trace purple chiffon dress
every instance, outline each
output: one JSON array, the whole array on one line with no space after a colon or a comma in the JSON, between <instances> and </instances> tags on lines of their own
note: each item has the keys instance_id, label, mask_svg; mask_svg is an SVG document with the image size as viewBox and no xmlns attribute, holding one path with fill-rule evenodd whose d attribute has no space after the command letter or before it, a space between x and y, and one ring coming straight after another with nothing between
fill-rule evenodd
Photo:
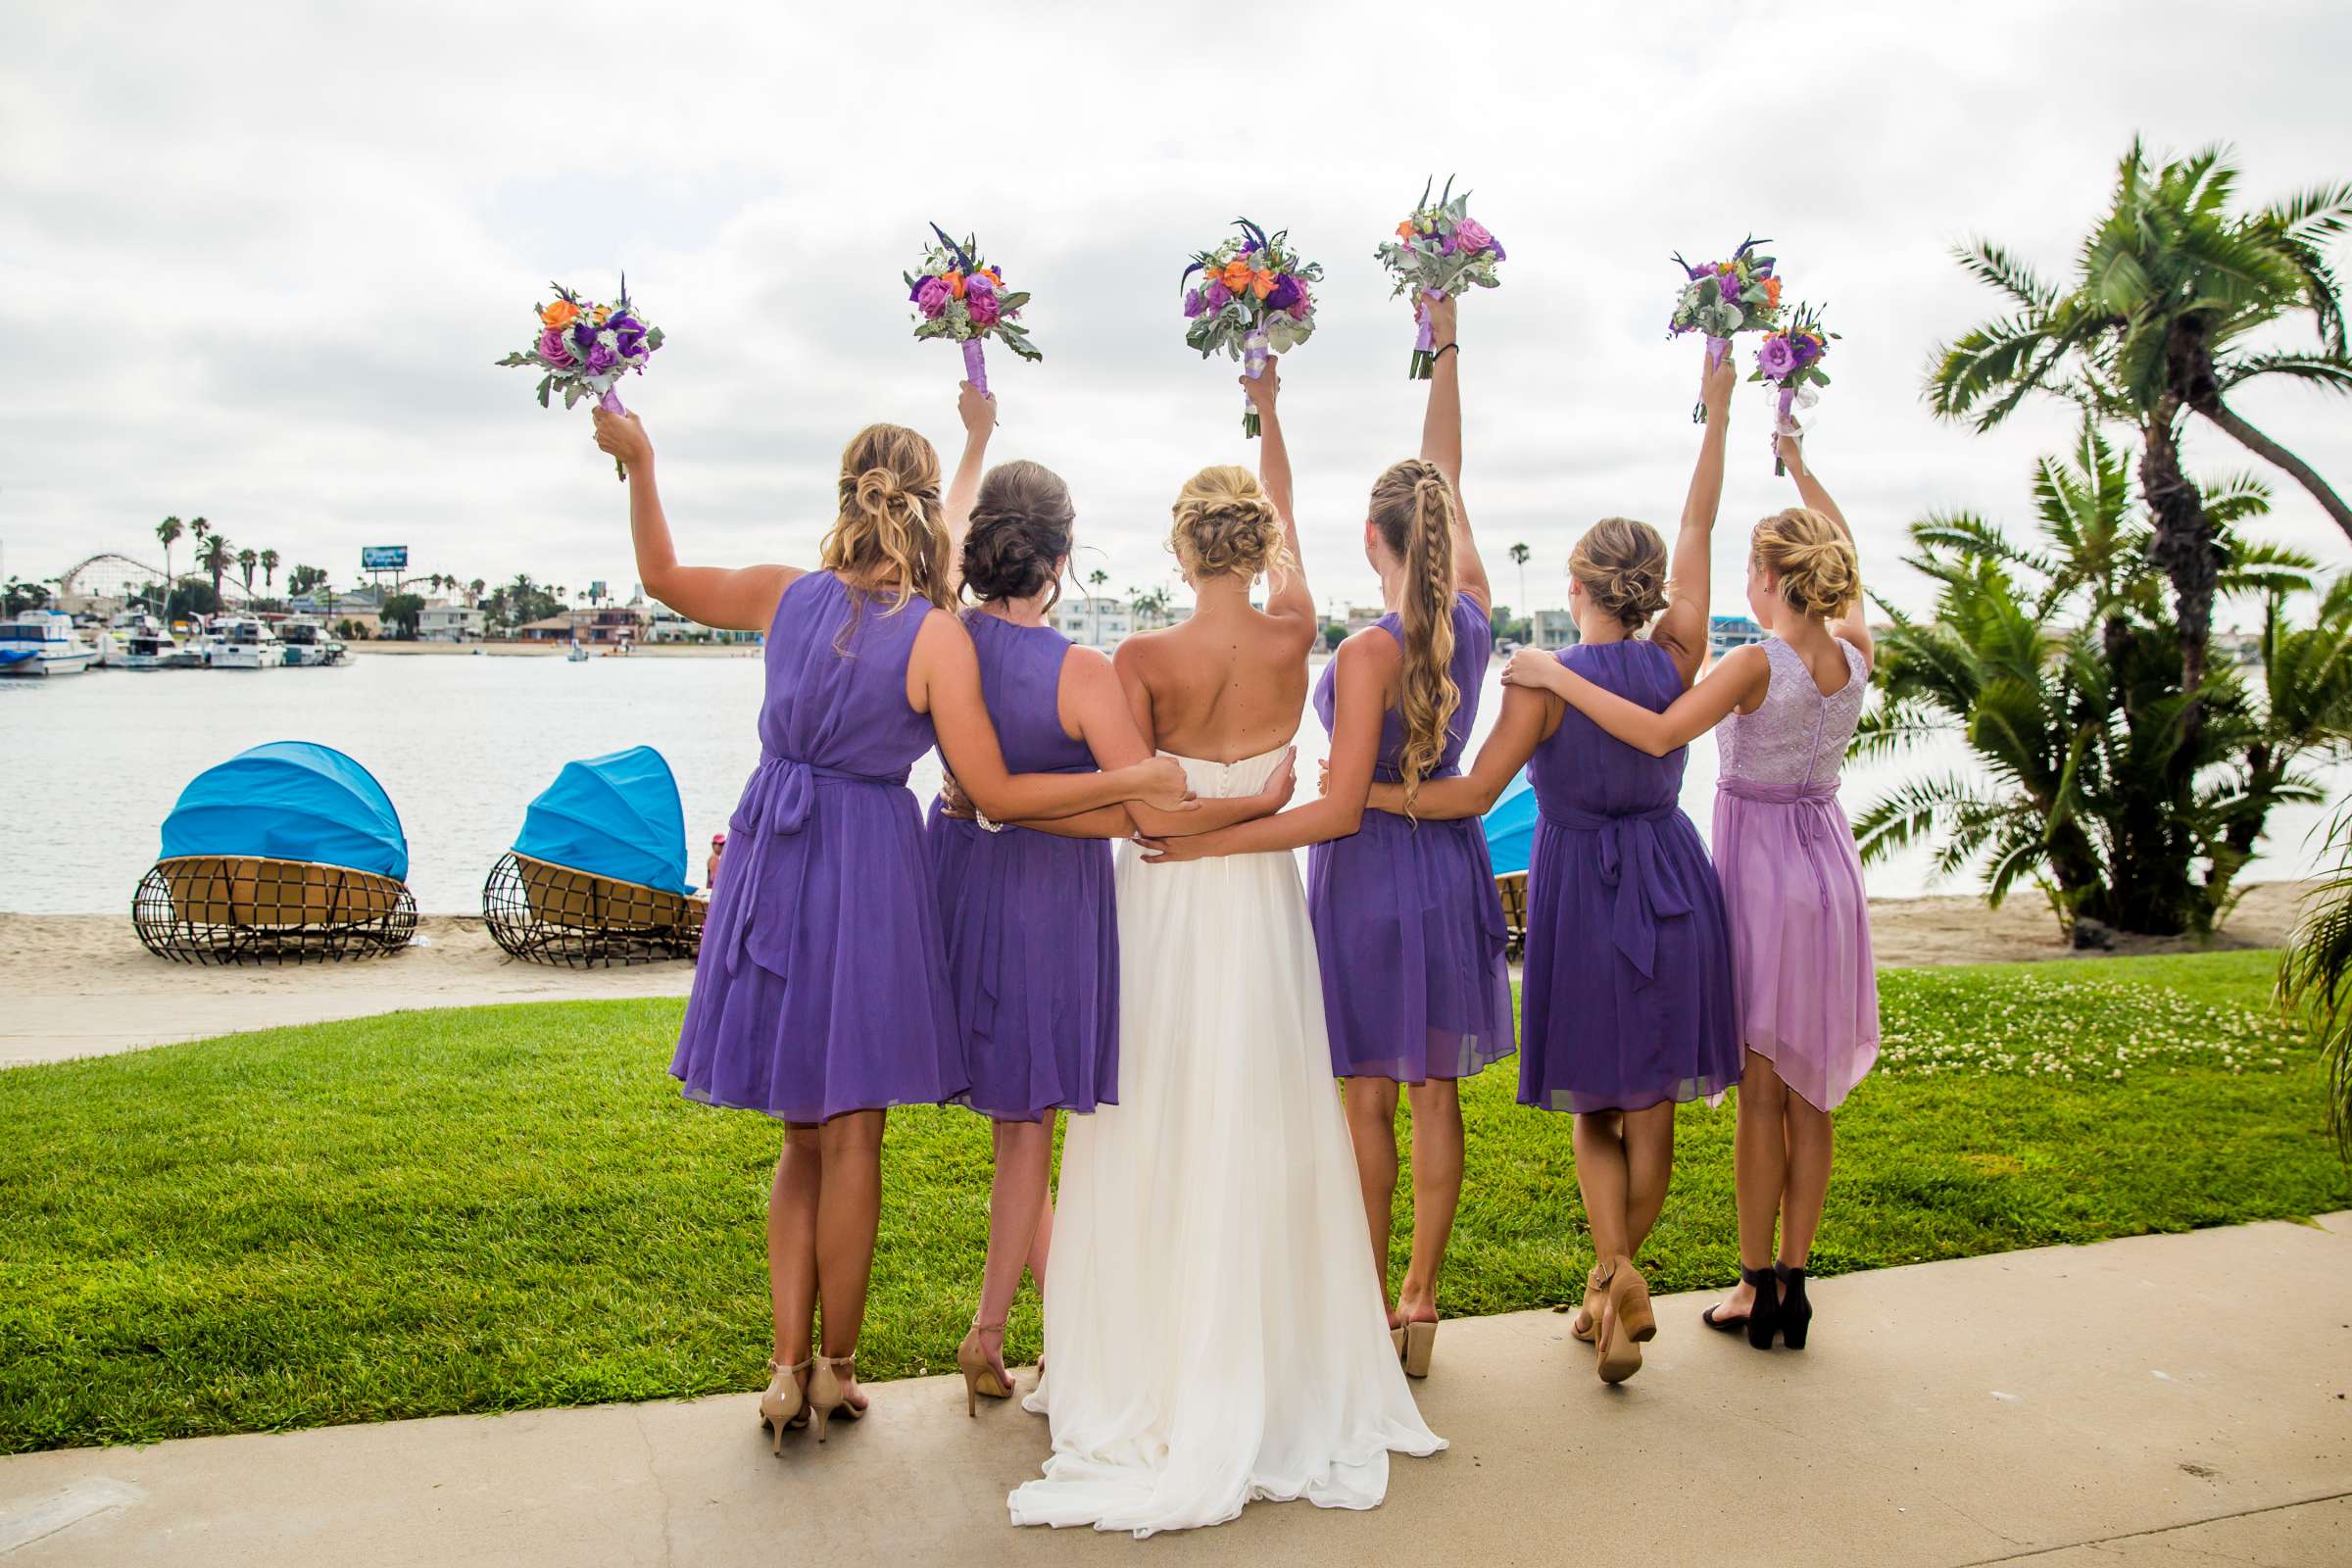
<instances>
[{"instance_id":1,"label":"purple chiffon dress","mask_svg":"<svg viewBox=\"0 0 2352 1568\"><path fill-rule=\"evenodd\" d=\"M1469 1076L1514 1050L1505 927L1483 828L1477 819L1416 821L1368 809L1356 834L1315 845L1309 850L1308 894L1335 1075L1382 1077L1406 1084ZM1467 596L1458 596L1451 613L1455 644L1449 671L1461 694L1434 778L1453 778L1475 718L1491 657L1493 628L1487 612ZM1400 710L1385 714L1373 777L1396 783L1406 734ZM1327 733L1334 723L1336 663L1326 668L1312 698ZM1377 623L1401 642L1401 618L1393 612Z\"/></svg>"},{"instance_id":2,"label":"purple chiffon dress","mask_svg":"<svg viewBox=\"0 0 2352 1568\"><path fill-rule=\"evenodd\" d=\"M1555 1111L1629 1110L1715 1096L1738 1082L1743 1060L1738 1031L1728 925L1720 884L1699 835L1678 804L1687 751L1655 759L1611 737L1572 707L1529 763L1539 813L1531 863L1524 973L1520 1102ZM1659 712L1685 690L1670 653L1652 641L1631 639L1562 649L1558 662L1597 685Z\"/></svg>"},{"instance_id":3,"label":"purple chiffon dress","mask_svg":"<svg viewBox=\"0 0 2352 1568\"><path fill-rule=\"evenodd\" d=\"M933 893L945 938L947 966L969 1080L968 1104L995 1119L1035 1121L1054 1110L1089 1111L1117 1100L1119 962L1110 842L1061 837L1009 825L992 832L971 821L944 816L935 799L925 828ZM994 614L965 616L977 653L984 702L997 730L1007 769L1015 773L1096 771L1088 746L1065 735L1057 713L1058 685L1070 643L1052 627L1015 625Z\"/></svg>"},{"instance_id":4,"label":"purple chiffon dress","mask_svg":"<svg viewBox=\"0 0 2352 1568\"><path fill-rule=\"evenodd\" d=\"M1767 694L1754 714L1730 713L1718 728L1721 762L1714 820L1714 855L1730 915L1741 1042L1773 1063L1788 1088L1821 1110L1835 1108L1869 1070L1879 1054L1880 1027L1867 902L1853 835L1838 800L1839 765L1867 694L1870 679L1860 650L1840 639L1849 678L1838 692L1824 696L1801 656L1777 637L1762 643L1771 666Z\"/></svg>"},{"instance_id":5,"label":"purple chiffon dress","mask_svg":"<svg viewBox=\"0 0 2352 1568\"><path fill-rule=\"evenodd\" d=\"M765 648L765 690L759 724L763 753L730 822L724 876L717 881L672 1071L689 1099L758 1110L791 1123L817 1123L848 1111L945 1102L967 1089L915 801L905 785L910 764L936 744L932 721L909 708L905 689L910 650L930 605L918 597L892 612L888 597L858 595L829 572L797 578L781 597Z\"/></svg>"}]
</instances>

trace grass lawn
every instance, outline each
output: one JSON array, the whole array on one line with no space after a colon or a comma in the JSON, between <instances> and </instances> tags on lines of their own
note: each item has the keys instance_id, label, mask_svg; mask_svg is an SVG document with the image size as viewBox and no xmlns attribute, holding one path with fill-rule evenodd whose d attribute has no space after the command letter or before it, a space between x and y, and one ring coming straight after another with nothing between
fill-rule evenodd
<instances>
[{"instance_id":1,"label":"grass lawn","mask_svg":"<svg viewBox=\"0 0 2352 1568\"><path fill-rule=\"evenodd\" d=\"M779 1132L760 1117L683 1102L664 1074L681 1004L649 1000L432 1011L231 1037L81 1062L0 1071L0 1451L447 1413L679 1396L758 1387L767 1340L760 1214ZM2047 1244L2329 1210L2352 1203L2345 1173L2325 1136L2317 1057L2267 1004L2275 954L2238 954L1886 973L1886 1058L1839 1114L1840 1160L1815 1264L1826 1273ZM945 1369L972 1307L986 1227L986 1123L957 1108L896 1113L886 1149L886 1208L860 1369L880 1377ZM1588 1264L1565 1118L1518 1107L1508 1064L1468 1086L1469 1176L1443 1299L1453 1315L1548 1305L1577 1295ZM1735 1278L1730 1106L1684 1111L1675 1194L1642 1260L1661 1292ZM1036 1305L1026 1294L1012 1324L1015 1358L1037 1350ZM1410 1245L1400 1214L1395 1267Z\"/></svg>"}]
</instances>

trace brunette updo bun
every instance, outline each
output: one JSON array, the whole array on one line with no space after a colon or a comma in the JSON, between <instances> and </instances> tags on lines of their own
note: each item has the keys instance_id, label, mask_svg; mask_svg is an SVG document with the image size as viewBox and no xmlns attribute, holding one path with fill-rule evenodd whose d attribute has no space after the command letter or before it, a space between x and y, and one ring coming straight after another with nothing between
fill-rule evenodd
<instances>
[{"instance_id":1,"label":"brunette updo bun","mask_svg":"<svg viewBox=\"0 0 2352 1568\"><path fill-rule=\"evenodd\" d=\"M962 550L961 564L964 588L973 600L1025 599L1053 587L1048 607L1059 600L1058 571L1073 548L1074 508L1066 483L1050 469L1032 461L1018 460L995 466L986 473L978 489Z\"/></svg>"},{"instance_id":2,"label":"brunette updo bun","mask_svg":"<svg viewBox=\"0 0 2352 1568\"><path fill-rule=\"evenodd\" d=\"M1656 529L1647 523L1622 517L1608 517L1596 522L1580 538L1570 557L1569 569L1599 610L1617 619L1629 632L1642 630L1666 606L1667 547Z\"/></svg>"}]
</instances>

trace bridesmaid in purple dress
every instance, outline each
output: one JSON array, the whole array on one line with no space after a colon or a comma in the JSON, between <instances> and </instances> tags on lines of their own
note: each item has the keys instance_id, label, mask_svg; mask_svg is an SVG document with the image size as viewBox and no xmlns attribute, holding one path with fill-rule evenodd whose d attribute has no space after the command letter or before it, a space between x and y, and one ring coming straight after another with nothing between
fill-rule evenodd
<instances>
[{"instance_id":1,"label":"bridesmaid in purple dress","mask_svg":"<svg viewBox=\"0 0 2352 1568\"><path fill-rule=\"evenodd\" d=\"M1322 798L1265 822L1195 838L1192 851L1169 858L1311 846L1307 888L1335 1075L1341 1077L1374 1261L1385 1298L1398 1158L1396 1128L1400 1088L1412 1110L1412 1255L1388 1319L1408 1375L1427 1376L1436 1334L1438 1280L1463 1182L1463 1134L1457 1084L1515 1049L1504 923L1484 834L1475 819L1423 821L1364 808L1375 781L1396 786L1408 809L1426 781L1455 777L1487 676L1493 644L1488 578L1458 498L1461 429L1456 300L1428 306L1437 353L1419 457L1392 465L1373 484L1363 529L1365 556L1381 580L1386 615L1343 644L1313 692L1314 709L1332 738Z\"/></svg>"},{"instance_id":2,"label":"bridesmaid in purple dress","mask_svg":"<svg viewBox=\"0 0 2352 1568\"><path fill-rule=\"evenodd\" d=\"M1289 799L1291 770L1284 766L1259 794L1168 813L1139 804L1035 824L983 823L948 795L932 802L925 837L968 1086L963 1102L992 1120L995 1161L989 1240L978 1312L956 1355L972 1413L978 1396L1009 1397L1013 1383L1002 1357L1005 1323L1025 1267L1042 1291L1051 1235L1050 1167L1056 1111L1087 1112L1117 1100L1118 958L1109 838L1136 832L1188 833L1278 809ZM1017 460L981 472L999 410L995 399L964 383L958 405L967 442L946 501L954 575L978 606L961 616L977 656L982 696L1009 769L1071 775L1124 767L1151 757L1109 662L1101 652L1076 647L1047 622L1074 543L1075 509L1064 481L1038 463Z\"/></svg>"},{"instance_id":3,"label":"bridesmaid in purple dress","mask_svg":"<svg viewBox=\"0 0 2352 1568\"><path fill-rule=\"evenodd\" d=\"M1728 930L1720 887L1698 833L1678 806L1684 753L1657 760L1612 739L1554 696L1524 686L1508 686L1495 727L1466 777L1424 786L1421 812L1430 817L1481 815L1523 764L1529 767L1540 814L1531 866L1522 1016L1520 1102L1573 1113L1575 1167L1596 1253L1575 1334L1595 1344L1597 1375L1612 1383L1634 1375L1656 1322L1635 1258L1662 1209L1671 1173L1676 1104L1721 1093L1740 1076ZM1701 381L1707 419L1668 579L1666 546L1651 526L1618 517L1595 523L1569 558L1571 607L1582 640L1557 656L1558 662L1650 710L1663 710L1691 684L1707 654L1709 559L1734 377L1728 358ZM1373 804L1394 809L1396 791L1382 789Z\"/></svg>"},{"instance_id":4,"label":"bridesmaid in purple dress","mask_svg":"<svg viewBox=\"0 0 2352 1568\"><path fill-rule=\"evenodd\" d=\"M1766 642L1735 651L1663 713L1626 702L1558 665L1514 664L1507 677L1550 690L1631 746L1665 757L1719 723L1722 765L1715 813L1714 855L1731 915L1740 1031L1747 1052L1740 1089L1736 1167L1742 1280L1702 1321L1768 1348L1777 1333L1793 1348L1804 1348L1812 1316L1804 1275L1832 1171L1832 1112L1876 1061L1879 1020L1866 894L1850 827L1838 803L1838 774L1868 691L1872 642L1862 609L1858 560L1843 514L1805 465L1795 440L1782 438L1782 454L1805 504L1759 521L1751 542L1746 594L1755 618L1773 634Z\"/></svg>"},{"instance_id":5,"label":"bridesmaid in purple dress","mask_svg":"<svg viewBox=\"0 0 2352 1568\"><path fill-rule=\"evenodd\" d=\"M945 611L947 553L936 453L915 431L880 423L860 431L843 452L837 514L814 573L777 564L732 569L679 565L656 486L653 446L635 416L597 413L596 443L626 464L638 576L656 598L707 625L766 631L765 693L758 724L763 751L731 822L726 874L715 891L672 1072L697 1101L761 1111L787 1124L766 1222L774 1342L760 1414L779 1449L786 1427L864 1410L853 1369L879 1216L879 1151L888 1106L947 1101L967 1087L907 767L936 743L979 808L1006 815L1074 811L1135 798L1178 808L1186 792L1181 765L1158 760L1113 773L1009 775L982 705L972 640ZM822 1342L811 1357L811 1322L822 1298Z\"/></svg>"}]
</instances>

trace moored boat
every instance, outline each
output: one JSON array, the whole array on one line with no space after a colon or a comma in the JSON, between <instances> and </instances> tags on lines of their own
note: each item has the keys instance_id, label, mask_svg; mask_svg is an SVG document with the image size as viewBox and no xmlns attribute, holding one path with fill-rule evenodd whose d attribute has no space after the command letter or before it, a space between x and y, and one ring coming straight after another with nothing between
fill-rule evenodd
<instances>
[{"instance_id":1,"label":"moored boat","mask_svg":"<svg viewBox=\"0 0 2352 1568\"><path fill-rule=\"evenodd\" d=\"M0 676L34 677L84 672L96 656L92 647L75 634L71 616L54 611L32 610L0 621Z\"/></svg>"}]
</instances>

